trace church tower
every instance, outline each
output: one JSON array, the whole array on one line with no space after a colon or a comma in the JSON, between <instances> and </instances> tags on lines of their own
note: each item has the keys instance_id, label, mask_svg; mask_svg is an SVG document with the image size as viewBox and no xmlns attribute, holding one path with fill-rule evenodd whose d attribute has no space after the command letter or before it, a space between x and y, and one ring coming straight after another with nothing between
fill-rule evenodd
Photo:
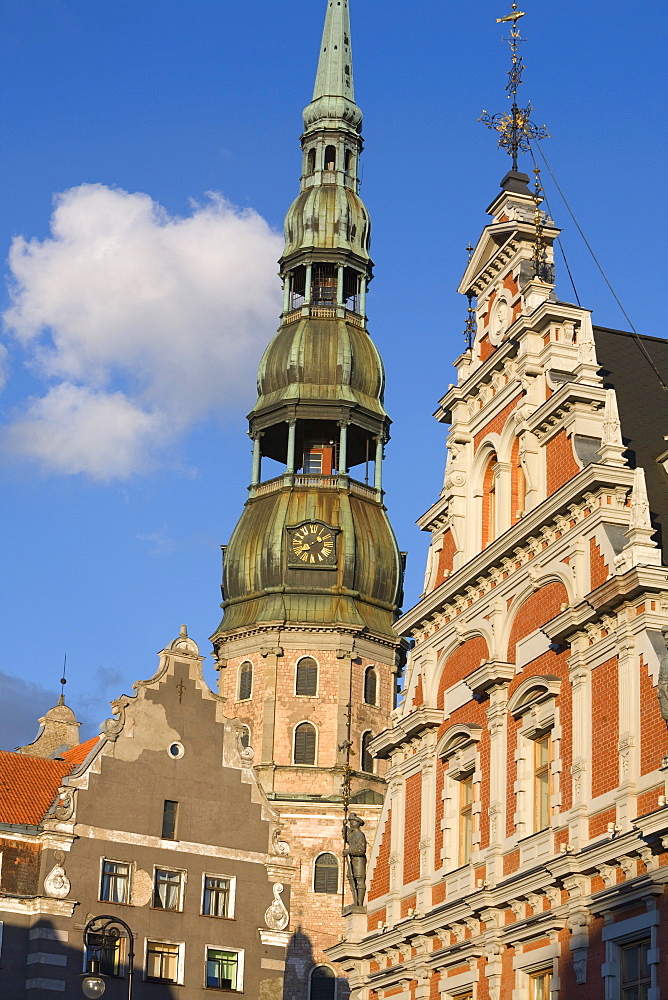
<instances>
[{"instance_id":1,"label":"church tower","mask_svg":"<svg viewBox=\"0 0 668 1000\"><path fill-rule=\"evenodd\" d=\"M341 826L347 804L364 819L370 840L384 797L383 769L369 756L368 743L388 725L404 648L394 629L401 597L403 562L383 502L382 464L391 422L383 406L384 372L381 358L367 330L366 293L372 275L369 214L359 195L362 114L354 99L349 3L328 1L313 98L304 111L300 191L285 217L285 248L279 264L285 298L279 328L259 364L257 401L249 416L253 460L248 502L224 552L222 621L213 637L220 674L220 693L227 699L228 713L242 720L261 783L283 816L285 837L301 867L292 895L293 935L286 959L286 998L333 997L335 970L322 951L342 933L341 904L349 899L341 859Z\"/></svg>"}]
</instances>

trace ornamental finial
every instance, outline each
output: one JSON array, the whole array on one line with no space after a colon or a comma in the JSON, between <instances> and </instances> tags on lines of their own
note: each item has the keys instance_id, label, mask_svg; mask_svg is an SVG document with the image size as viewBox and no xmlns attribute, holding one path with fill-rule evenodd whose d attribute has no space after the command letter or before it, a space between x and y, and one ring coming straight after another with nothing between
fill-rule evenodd
<instances>
[{"instance_id":1,"label":"ornamental finial","mask_svg":"<svg viewBox=\"0 0 668 1000\"><path fill-rule=\"evenodd\" d=\"M506 114L501 113L491 114L484 110L479 120L500 134L498 145L507 150L513 161L513 172L518 170L518 152L529 152L531 138L538 140L550 136L545 126L537 126L529 119L533 108L529 102L525 108L520 108L517 103L518 88L523 84L522 75L524 68L523 60L518 47L524 40L518 26L518 20L526 14L518 9L517 2L512 2L512 13L496 19L497 23L511 23L510 37L506 39L509 43L511 51L511 67L508 73L508 82L505 89L512 104L510 112Z\"/></svg>"}]
</instances>

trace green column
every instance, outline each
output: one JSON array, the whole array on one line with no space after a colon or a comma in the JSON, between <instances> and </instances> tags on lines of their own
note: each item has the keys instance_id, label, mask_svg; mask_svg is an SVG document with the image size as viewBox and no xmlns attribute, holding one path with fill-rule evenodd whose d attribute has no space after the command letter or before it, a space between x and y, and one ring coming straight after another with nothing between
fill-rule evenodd
<instances>
[{"instance_id":1,"label":"green column","mask_svg":"<svg viewBox=\"0 0 668 1000\"><path fill-rule=\"evenodd\" d=\"M253 440L253 460L251 484L252 486L256 486L261 481L261 443L260 434L257 434Z\"/></svg>"},{"instance_id":2,"label":"green column","mask_svg":"<svg viewBox=\"0 0 668 1000\"><path fill-rule=\"evenodd\" d=\"M382 435L379 435L376 439L376 454L375 459L374 482L375 489L380 492L382 489L382 471L383 449L384 445Z\"/></svg>"},{"instance_id":3,"label":"green column","mask_svg":"<svg viewBox=\"0 0 668 1000\"><path fill-rule=\"evenodd\" d=\"M343 475L347 474L347 434L348 426L347 422L341 422L340 429L338 472Z\"/></svg>"},{"instance_id":4,"label":"green column","mask_svg":"<svg viewBox=\"0 0 668 1000\"><path fill-rule=\"evenodd\" d=\"M287 461L286 472L288 474L293 474L295 470L295 441L296 421L291 419L288 423Z\"/></svg>"}]
</instances>

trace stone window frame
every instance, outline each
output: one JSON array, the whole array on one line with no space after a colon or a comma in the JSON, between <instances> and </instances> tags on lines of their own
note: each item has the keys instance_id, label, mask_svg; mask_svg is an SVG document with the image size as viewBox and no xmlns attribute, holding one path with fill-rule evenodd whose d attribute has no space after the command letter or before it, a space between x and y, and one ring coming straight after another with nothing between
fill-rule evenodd
<instances>
[{"instance_id":1,"label":"stone window frame","mask_svg":"<svg viewBox=\"0 0 668 1000\"><path fill-rule=\"evenodd\" d=\"M479 970L476 962L471 962L467 971L451 976L446 976L447 966L439 967L438 971L442 974L439 984L440 1000L461 1000L470 996L475 1000L477 993L477 986L479 979ZM455 964L460 966L463 960L459 957Z\"/></svg>"},{"instance_id":2,"label":"stone window frame","mask_svg":"<svg viewBox=\"0 0 668 1000\"><path fill-rule=\"evenodd\" d=\"M470 865L480 842L479 816L481 807L480 786L482 778L478 749L478 745L482 737L483 728L476 724L456 723L448 728L437 745L437 756L448 761L448 767L445 773L443 788L441 792L444 804L442 821L443 843L441 850L441 859L446 872L454 871L460 867L460 801L461 787L460 782L466 778L472 777L472 808L471 859L465 865Z\"/></svg>"},{"instance_id":3,"label":"stone window frame","mask_svg":"<svg viewBox=\"0 0 668 1000\"><path fill-rule=\"evenodd\" d=\"M185 953L185 941L180 941L168 940L154 936L145 936L144 941L143 970L143 982L170 983L174 985L183 985L184 979ZM177 981L156 979L147 975L148 949L149 943L172 946L178 948L177 966Z\"/></svg>"},{"instance_id":4,"label":"stone window frame","mask_svg":"<svg viewBox=\"0 0 668 1000\"><path fill-rule=\"evenodd\" d=\"M238 669L237 680L236 701L247 701L251 700L253 696L253 692L255 676L255 664L249 658L245 658L239 665ZM243 698L241 696L242 671L246 665L250 665L250 687L248 696Z\"/></svg>"},{"instance_id":5,"label":"stone window frame","mask_svg":"<svg viewBox=\"0 0 668 1000\"><path fill-rule=\"evenodd\" d=\"M561 951L561 945L556 937L550 944L525 952L517 952L513 958L513 970L515 974L515 989L513 993L513 1000L531 1000L531 977L538 973L546 971L551 973L551 979L549 995L551 1000L555 1000L559 995L559 962Z\"/></svg>"},{"instance_id":6,"label":"stone window frame","mask_svg":"<svg viewBox=\"0 0 668 1000\"><path fill-rule=\"evenodd\" d=\"M369 664L364 668L363 683L363 700L364 704L374 707L379 707L380 682L379 673L376 666L373 664ZM374 680L374 693L375 697L373 701L368 701L366 697L367 689L367 677L373 672Z\"/></svg>"},{"instance_id":7,"label":"stone window frame","mask_svg":"<svg viewBox=\"0 0 668 1000\"><path fill-rule=\"evenodd\" d=\"M638 941L649 939L650 945L648 960L652 978L649 994L650 1000L658 997L659 977L658 973L659 961L658 933L660 921L660 913L655 906L643 913L614 923L607 924L603 927L601 936L605 946L605 960L601 969L601 976L605 981L606 996L621 997L621 970L620 959L622 946Z\"/></svg>"},{"instance_id":8,"label":"stone window frame","mask_svg":"<svg viewBox=\"0 0 668 1000\"><path fill-rule=\"evenodd\" d=\"M520 839L530 836L549 833L554 827L556 822L555 810L559 808L561 801L559 776L561 771L561 731L558 707L556 701L561 689L561 679L553 675L533 675L525 678L512 694L508 702L508 711L513 718L522 720L515 751L516 771L515 791L516 797L514 820L515 834ZM535 786L535 742L549 734L551 741L551 754L550 771L552 782L550 801L550 821L547 827L536 829Z\"/></svg>"},{"instance_id":9,"label":"stone window frame","mask_svg":"<svg viewBox=\"0 0 668 1000\"><path fill-rule=\"evenodd\" d=\"M341 866L338 858L334 852L330 850L324 850L314 857L313 864L311 884L312 891L318 893L318 895L338 895L341 888ZM317 861L324 856L330 856L334 857L337 863L337 888L335 893L327 893L323 891L316 890L315 886Z\"/></svg>"},{"instance_id":10,"label":"stone window frame","mask_svg":"<svg viewBox=\"0 0 668 1000\"><path fill-rule=\"evenodd\" d=\"M299 698L306 698L310 699L319 698L319 694L321 675L321 665L318 659L309 652L299 657L295 663L294 672L294 686L293 684L294 697ZM317 670L316 679L315 693L302 695L297 693L298 673L299 664L306 659L311 659L316 665Z\"/></svg>"},{"instance_id":11,"label":"stone window frame","mask_svg":"<svg viewBox=\"0 0 668 1000\"><path fill-rule=\"evenodd\" d=\"M209 943L204 945L204 961L203 966L204 970L203 983L203 989L208 990L243 993L244 988L245 949L234 946L230 946L218 943L217 944ZM214 951L226 951L232 953L236 953L238 957L237 968L237 986L229 991L225 988L207 986L207 971L208 953L210 949Z\"/></svg>"},{"instance_id":12,"label":"stone window frame","mask_svg":"<svg viewBox=\"0 0 668 1000\"><path fill-rule=\"evenodd\" d=\"M338 978L334 969L328 962L318 962L318 964L313 966L309 973L308 988L308 998L311 1000L312 994L312 985L313 973L318 969L327 968L333 973L332 980L334 987L333 998L336 1000L338 993Z\"/></svg>"},{"instance_id":13,"label":"stone window frame","mask_svg":"<svg viewBox=\"0 0 668 1000\"><path fill-rule=\"evenodd\" d=\"M203 871L201 879L200 910L200 915L214 918L215 919L235 919L236 887L237 878L228 874L209 871ZM204 898L206 881L206 877L224 879L230 883L227 911L224 915L210 914L204 913Z\"/></svg>"},{"instance_id":14,"label":"stone window frame","mask_svg":"<svg viewBox=\"0 0 668 1000\"><path fill-rule=\"evenodd\" d=\"M161 864L153 864L153 885L151 899L150 908L166 912L181 913L184 911L186 886L187 882L187 870ZM157 871L163 871L180 875L178 896L179 906L175 909L165 907L155 906L155 898L157 883Z\"/></svg>"},{"instance_id":15,"label":"stone window frame","mask_svg":"<svg viewBox=\"0 0 668 1000\"><path fill-rule=\"evenodd\" d=\"M364 745L364 740L366 736L370 737L369 742L373 741L374 737L373 731L369 729L365 729L360 736L360 746L359 750L360 754L359 761L359 769L361 773L374 775L376 772L376 766L374 757ZM371 770L364 769L363 765L365 752L371 757Z\"/></svg>"},{"instance_id":16,"label":"stone window frame","mask_svg":"<svg viewBox=\"0 0 668 1000\"><path fill-rule=\"evenodd\" d=\"M98 902L110 902L115 905L124 906L128 906L132 905L131 901L134 876L136 865L133 860L110 857L106 855L101 855L99 863L98 896ZM104 865L105 862L110 862L116 864L122 864L128 866L128 881L127 885L128 889L127 898L127 902L117 902L111 899L107 899L102 896Z\"/></svg>"},{"instance_id":17,"label":"stone window frame","mask_svg":"<svg viewBox=\"0 0 668 1000\"><path fill-rule=\"evenodd\" d=\"M319 745L319 730L317 725L309 718L305 718L298 721L294 726L292 734L292 747L291 760L292 766L305 767L318 767ZM312 727L315 732L315 740L314 759L313 763L308 764L304 763L297 763L295 760L295 748L296 734L299 727L305 723Z\"/></svg>"}]
</instances>

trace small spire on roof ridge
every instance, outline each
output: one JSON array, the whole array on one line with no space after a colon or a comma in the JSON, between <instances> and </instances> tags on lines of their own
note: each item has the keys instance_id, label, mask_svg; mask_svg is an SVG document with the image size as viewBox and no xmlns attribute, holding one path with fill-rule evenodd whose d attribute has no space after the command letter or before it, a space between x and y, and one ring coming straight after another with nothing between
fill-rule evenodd
<instances>
[{"instance_id":1,"label":"small spire on roof ridge","mask_svg":"<svg viewBox=\"0 0 668 1000\"><path fill-rule=\"evenodd\" d=\"M61 692L58 701L59 706L65 704L64 693L65 686L67 682L66 677L66 665L67 655L65 652L61 679L60 680L61 688Z\"/></svg>"},{"instance_id":2,"label":"small spire on roof ridge","mask_svg":"<svg viewBox=\"0 0 668 1000\"><path fill-rule=\"evenodd\" d=\"M352 55L350 36L350 21L348 0L328 0L328 4L313 95L313 101L326 96L333 97L340 96L354 102Z\"/></svg>"}]
</instances>

